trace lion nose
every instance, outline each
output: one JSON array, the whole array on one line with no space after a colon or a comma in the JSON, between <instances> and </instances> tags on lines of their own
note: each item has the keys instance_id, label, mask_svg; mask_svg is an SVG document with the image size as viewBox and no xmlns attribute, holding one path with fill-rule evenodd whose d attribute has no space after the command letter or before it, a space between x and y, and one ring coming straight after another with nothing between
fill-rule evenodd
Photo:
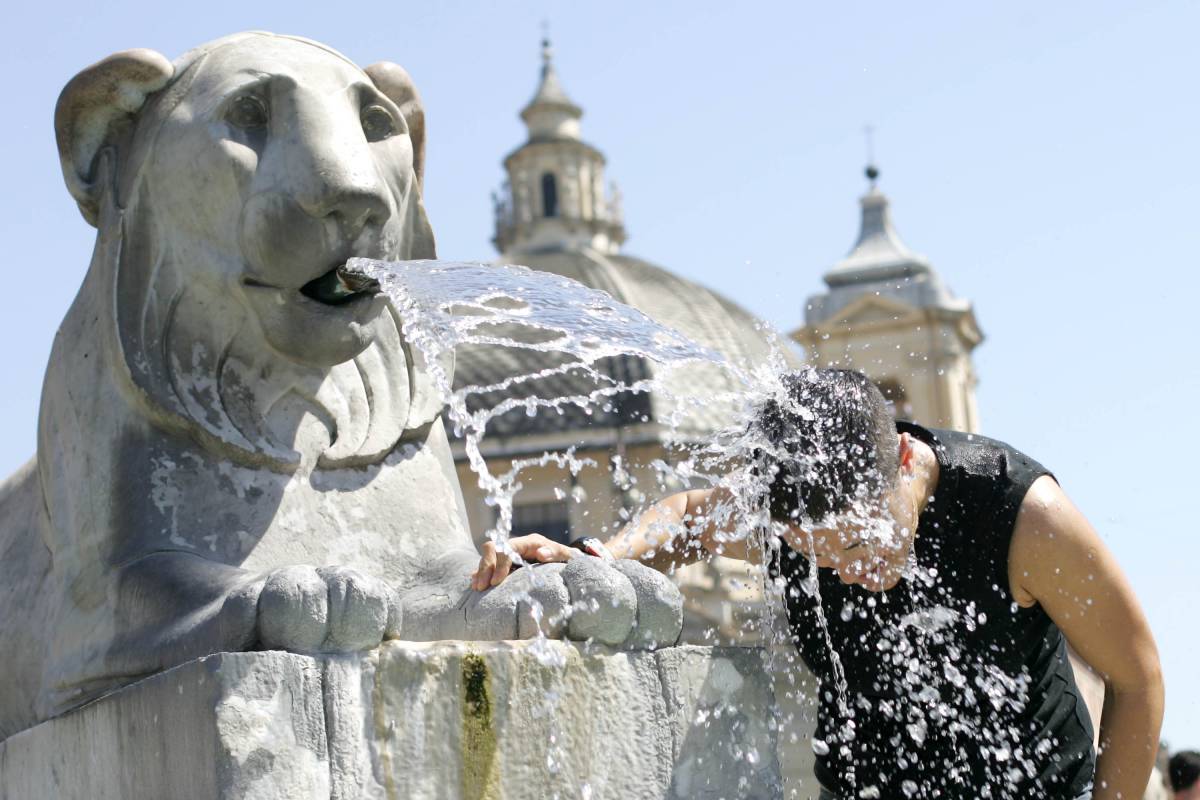
<instances>
[{"instance_id":1,"label":"lion nose","mask_svg":"<svg viewBox=\"0 0 1200 800\"><path fill-rule=\"evenodd\" d=\"M388 206L379 181L353 176L330 176L318 181L320 185L297 199L308 214L318 219L335 218L349 240L355 238L369 225L381 223L388 215Z\"/></svg>"},{"instance_id":2,"label":"lion nose","mask_svg":"<svg viewBox=\"0 0 1200 800\"><path fill-rule=\"evenodd\" d=\"M293 155L288 166L295 200L308 215L320 219L336 219L347 241L356 238L368 225L380 225L390 214L387 187L359 131L344 131L325 118L301 131L299 152Z\"/></svg>"}]
</instances>

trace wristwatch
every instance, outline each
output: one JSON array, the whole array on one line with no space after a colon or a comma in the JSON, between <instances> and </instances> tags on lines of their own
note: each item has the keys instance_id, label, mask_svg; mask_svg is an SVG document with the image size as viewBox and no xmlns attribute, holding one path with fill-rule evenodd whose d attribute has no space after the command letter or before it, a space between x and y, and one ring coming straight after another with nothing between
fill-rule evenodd
<instances>
[{"instance_id":1,"label":"wristwatch","mask_svg":"<svg viewBox=\"0 0 1200 800\"><path fill-rule=\"evenodd\" d=\"M614 561L615 559L611 553L597 537L584 537L570 543L569 547L573 548L606 561Z\"/></svg>"}]
</instances>

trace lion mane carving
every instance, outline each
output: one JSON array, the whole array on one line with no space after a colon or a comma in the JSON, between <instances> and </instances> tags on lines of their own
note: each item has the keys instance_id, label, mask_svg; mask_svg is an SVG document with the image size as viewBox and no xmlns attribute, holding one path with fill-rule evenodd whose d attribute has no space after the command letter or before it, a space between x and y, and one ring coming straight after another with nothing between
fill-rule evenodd
<instances>
[{"instance_id":1,"label":"lion mane carving","mask_svg":"<svg viewBox=\"0 0 1200 800\"><path fill-rule=\"evenodd\" d=\"M250 32L202 45L173 63L152 50L120 52L80 72L60 95L54 124L67 187L98 236L89 272L56 337L43 387L36 458L0 487L0 663L8 679L0 699L0 739L147 674L214 652L260 648L329 653L368 649L389 638L516 638L537 630L529 603L541 603L548 633L617 643L670 643L679 632L679 596L662 577L627 562L612 570L589 558L525 571L491 592L472 594L465 578L477 561L434 390L420 355L406 345L395 309L380 295L333 297L322 288L333 270L352 256L397 260L435 257L434 237L421 200L426 125L420 97L405 70L386 62L363 69L316 41ZM556 615L589 592L605 596L598 613Z\"/></svg>"}]
</instances>

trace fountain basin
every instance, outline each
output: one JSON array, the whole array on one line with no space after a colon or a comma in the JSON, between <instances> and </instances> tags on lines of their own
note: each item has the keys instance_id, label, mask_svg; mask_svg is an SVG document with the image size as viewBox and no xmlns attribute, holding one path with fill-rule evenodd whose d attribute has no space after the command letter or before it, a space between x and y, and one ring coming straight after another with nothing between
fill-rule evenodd
<instances>
[{"instance_id":1,"label":"fountain basin","mask_svg":"<svg viewBox=\"0 0 1200 800\"><path fill-rule=\"evenodd\" d=\"M774 798L782 795L775 744L775 706L759 649L681 646L652 651L621 651L566 642L536 642L390 642L373 651L347 656L305 656L282 652L223 653L192 661L124 688L79 709L12 736L0 744L0 798L88 798L92 800L186 797L192 800L247 798L488 798Z\"/></svg>"}]
</instances>

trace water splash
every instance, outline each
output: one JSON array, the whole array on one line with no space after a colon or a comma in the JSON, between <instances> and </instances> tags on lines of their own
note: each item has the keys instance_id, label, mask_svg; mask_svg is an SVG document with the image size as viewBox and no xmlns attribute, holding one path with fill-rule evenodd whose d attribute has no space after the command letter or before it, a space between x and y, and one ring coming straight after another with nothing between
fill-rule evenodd
<instances>
[{"instance_id":1,"label":"water splash","mask_svg":"<svg viewBox=\"0 0 1200 800\"><path fill-rule=\"evenodd\" d=\"M389 263L352 258L345 271L374 280L398 310L407 342L419 351L436 386L447 399L447 414L464 445L466 456L480 486L500 513L489 537L502 544L511 528L513 499L521 470L554 462L576 474L585 463L570 450L517 461L508 473L493 476L479 447L492 422L515 411L531 416L574 408L588 414L624 396L653 393L676 400L662 425L668 431L680 428L690 413L714 402L736 403L742 392L726 392L724 397L701 397L669 390L680 383L679 373L703 365L720 368L732 376L734 385L746 385L746 377L720 354L689 339L606 294L559 276L522 267L472 263L421 261ZM453 376L445 367L450 354L466 346L527 354L508 363L530 369L503 374L490 384L453 388ZM645 359L656 366L655 374L627 381L602 366L605 359ZM549 394L539 389L557 378L557 384L586 388L575 394Z\"/></svg>"},{"instance_id":2,"label":"water splash","mask_svg":"<svg viewBox=\"0 0 1200 800\"><path fill-rule=\"evenodd\" d=\"M654 424L661 440L672 449L671 457L652 462L660 488L705 487L726 489L729 500L709 510L708 515L724 532L717 539L730 545L748 542L763 555L778 528L760 503L770 477L756 470L753 454L780 450L750 423L767 397L786 404L788 391L779 378L788 368L779 348L761 364L738 364L604 293L560 276L520 266L438 261L385 262L352 258L342 271L357 289L373 283L390 298L399 315L404 335L447 402L446 412L480 486L498 512L495 525L486 534L502 548L511 527L513 500L522 470L552 464L576 474L589 463L571 448L513 460L507 472L493 475L481 448L490 426L507 415L563 414L572 409L593 415L635 395L654 396L653 417L614 418L618 424ZM448 355L485 347L489 357L505 352L507 370L488 384L454 387ZM630 375L616 374L610 365L613 359L639 359L651 365L651 371ZM618 457L613 479L618 489L629 489L629 478ZM778 627L773 613L759 621L764 635ZM565 387L579 391L563 393L547 390ZM713 431L715 419L724 424Z\"/></svg>"},{"instance_id":3,"label":"water splash","mask_svg":"<svg viewBox=\"0 0 1200 800\"><path fill-rule=\"evenodd\" d=\"M446 412L480 486L498 514L487 536L506 550L514 503L523 471L551 465L575 475L596 463L569 447L511 460L507 471L493 475L482 447L490 428L507 419L545 415L602 418L614 427L651 426L669 454L651 463L661 495L684 488L721 488L728 499L705 512L718 529L717 546L746 546L763 566L789 545L808 556L809 572L799 587L787 585L761 565L754 574L764 598L751 625L767 647L769 673L776 679L794 671L774 669L773 658L793 665L798 657L789 631L776 610L785 591L803 591L815 594L819 628L830 657L833 690L841 726L811 744L818 754L848 750L854 742L864 698L851 694L841 656L820 598L817 559L811 540L798 541L793 530L772 519L763 502L775 473L761 470L762 459L794 462L801 472L862 457L853 447L831 452L804 450L773 437L755 423L766 404L774 403L801 417L826 414L829 409L798 407L782 377L789 369L779 352L759 364L738 364L600 292L563 277L518 266L430 261L389 263L353 258L343 270L356 281L371 281L389 296L400 318L405 338L447 404ZM1016 707L1027 687L1010 676L995 674L969 680L958 657L942 663L932 652L955 654L953 623L940 609L936 581L914 573L911 561L903 577L914 585L922 611L881 632L876 646L908 671L897 707L881 701L879 709L904 720L910 740L901 747L901 758L917 758L930 726L951 726L967 748L990 733L987 724L949 712L945 695L983 696L983 705ZM906 534L889 514L861 495L846 514L863 539L879 550L895 546ZM455 387L448 356L473 351L505 355L489 383ZM628 498L634 482L619 452L613 456L612 482ZM1002 764L1021 752L1014 737L993 737L994 760ZM843 623L876 607L868 600L869 609L833 609ZM668 548L673 531L662 530L659 539ZM802 508L795 523L813 525ZM916 797L917 787L904 785L903 794ZM863 797L878 787L859 786ZM557 699L547 697L549 714Z\"/></svg>"}]
</instances>

